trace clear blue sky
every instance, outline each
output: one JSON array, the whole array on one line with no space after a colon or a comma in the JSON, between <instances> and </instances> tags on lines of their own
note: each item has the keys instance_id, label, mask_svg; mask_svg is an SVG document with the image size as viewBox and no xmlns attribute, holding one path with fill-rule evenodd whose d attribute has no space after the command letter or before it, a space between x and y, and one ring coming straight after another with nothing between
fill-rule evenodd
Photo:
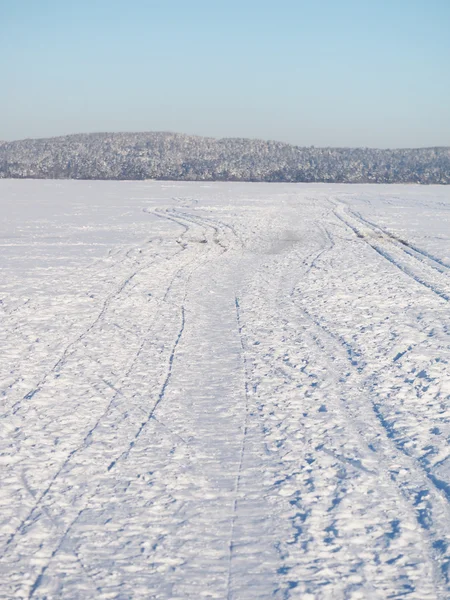
<instances>
[{"instance_id":1,"label":"clear blue sky","mask_svg":"<svg viewBox=\"0 0 450 600\"><path fill-rule=\"evenodd\" d=\"M450 145L450 0L77 0L0 0L0 140L96 131L174 131L221 137L254 137L286 141L300 145L365 146L385 147Z\"/></svg>"}]
</instances>

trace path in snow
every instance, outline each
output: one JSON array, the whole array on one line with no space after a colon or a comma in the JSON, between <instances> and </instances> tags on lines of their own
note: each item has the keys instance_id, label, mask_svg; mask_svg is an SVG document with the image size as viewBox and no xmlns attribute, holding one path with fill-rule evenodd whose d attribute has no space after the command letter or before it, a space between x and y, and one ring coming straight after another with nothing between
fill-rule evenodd
<instances>
[{"instance_id":1,"label":"path in snow","mask_svg":"<svg viewBox=\"0 0 450 600\"><path fill-rule=\"evenodd\" d=\"M450 370L450 190L438 187L172 183L168 182L4 181L0 181L0 268L0 398L0 457L2 468L0 495L0 597L46 599L208 598L250 600L269 598L315 600L408 598L445 600L450 594Z\"/></svg>"}]
</instances>

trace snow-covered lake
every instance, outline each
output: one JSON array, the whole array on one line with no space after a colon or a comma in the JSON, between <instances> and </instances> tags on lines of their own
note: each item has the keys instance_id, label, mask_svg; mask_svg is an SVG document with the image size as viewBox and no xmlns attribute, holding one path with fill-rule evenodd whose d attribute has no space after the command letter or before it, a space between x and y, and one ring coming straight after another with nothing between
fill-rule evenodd
<instances>
[{"instance_id":1,"label":"snow-covered lake","mask_svg":"<svg viewBox=\"0 0 450 600\"><path fill-rule=\"evenodd\" d=\"M23 181L0 180L0 463L0 597L46 599L197 599L248 600L297 598L301 600L449 599L450 591L450 187L137 182Z\"/></svg>"}]
</instances>

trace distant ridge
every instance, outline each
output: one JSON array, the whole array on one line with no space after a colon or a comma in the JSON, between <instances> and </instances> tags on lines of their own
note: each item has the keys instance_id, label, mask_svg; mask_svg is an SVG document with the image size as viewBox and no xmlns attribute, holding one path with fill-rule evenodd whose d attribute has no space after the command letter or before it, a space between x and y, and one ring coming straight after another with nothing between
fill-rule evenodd
<instances>
[{"instance_id":1,"label":"distant ridge","mask_svg":"<svg viewBox=\"0 0 450 600\"><path fill-rule=\"evenodd\" d=\"M450 147L407 149L331 148L301 147L279 142L236 138L218 139L165 132L143 133L103 133L79 134L43 139L29 139L11 142L0 142L0 178L135 180L149 179L180 180L293 182L450 184Z\"/></svg>"}]
</instances>

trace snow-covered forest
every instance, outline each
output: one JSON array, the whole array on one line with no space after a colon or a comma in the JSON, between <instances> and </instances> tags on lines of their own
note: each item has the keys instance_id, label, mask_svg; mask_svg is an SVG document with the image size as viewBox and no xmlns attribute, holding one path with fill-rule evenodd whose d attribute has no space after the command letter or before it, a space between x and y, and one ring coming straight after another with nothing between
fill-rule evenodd
<instances>
[{"instance_id":1,"label":"snow-covered forest","mask_svg":"<svg viewBox=\"0 0 450 600\"><path fill-rule=\"evenodd\" d=\"M401 183L450 184L450 148L431 148L396 150L381 150L365 148L330 148L300 147L278 142L244 139L216 139L169 133L99 133L74 135L53 138L0 143L0 178L35 178L114 179L218 180L231 181L383 183Z\"/></svg>"}]
</instances>

